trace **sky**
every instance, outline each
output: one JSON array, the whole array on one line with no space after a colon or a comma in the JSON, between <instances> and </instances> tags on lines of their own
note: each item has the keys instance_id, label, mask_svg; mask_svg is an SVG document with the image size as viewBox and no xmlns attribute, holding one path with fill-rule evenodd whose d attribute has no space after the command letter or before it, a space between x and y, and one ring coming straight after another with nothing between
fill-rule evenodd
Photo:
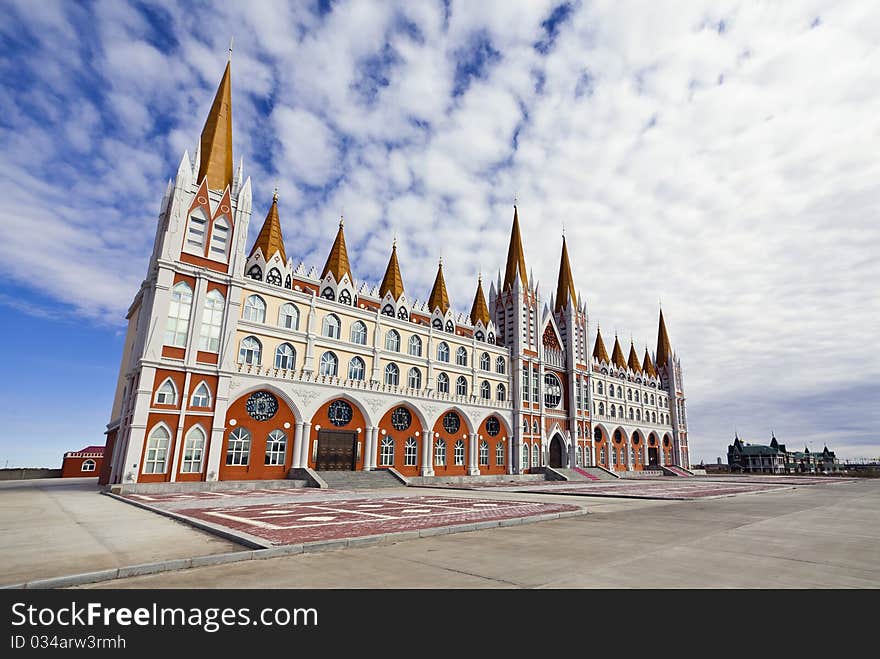
<instances>
[{"instance_id":1,"label":"sky","mask_svg":"<svg viewBox=\"0 0 880 659\"><path fill-rule=\"evenodd\" d=\"M715 462L736 434L748 442L768 443L771 431L790 447L830 448L848 460L880 457L880 363L878 347L880 264L880 11L871 0L775 2L690 1L302 2L44 1L2 0L0 33L0 329L7 351L0 365L0 466L60 466L62 452L103 443L121 356L126 311L145 275L163 192L186 149L192 156L234 38L232 66L234 153L255 187L249 245L256 236L276 185L287 253L310 268L325 261L341 213L355 278L378 285L395 235L407 294L426 300L441 256L453 308L468 312L479 273L491 282L503 268L516 196L527 265L546 302L555 291L563 230L578 291L587 305L591 330L655 349L659 303L685 374L692 462Z\"/></svg>"}]
</instances>

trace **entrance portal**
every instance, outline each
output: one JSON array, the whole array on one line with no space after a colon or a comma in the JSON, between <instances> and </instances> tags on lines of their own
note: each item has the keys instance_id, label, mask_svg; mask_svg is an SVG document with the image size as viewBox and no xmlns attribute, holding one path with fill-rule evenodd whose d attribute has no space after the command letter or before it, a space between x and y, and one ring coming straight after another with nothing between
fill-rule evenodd
<instances>
[{"instance_id":1,"label":"entrance portal","mask_svg":"<svg viewBox=\"0 0 880 659\"><path fill-rule=\"evenodd\" d=\"M549 449L549 466L556 468L563 467L563 442L557 433L551 441Z\"/></svg>"},{"instance_id":2,"label":"entrance portal","mask_svg":"<svg viewBox=\"0 0 880 659\"><path fill-rule=\"evenodd\" d=\"M348 431L322 430L318 430L318 445L315 469L319 471L324 470L356 470L356 453L357 433Z\"/></svg>"},{"instance_id":3,"label":"entrance portal","mask_svg":"<svg viewBox=\"0 0 880 659\"><path fill-rule=\"evenodd\" d=\"M648 450L649 466L654 466L658 464L658 451L657 447L649 447Z\"/></svg>"}]
</instances>

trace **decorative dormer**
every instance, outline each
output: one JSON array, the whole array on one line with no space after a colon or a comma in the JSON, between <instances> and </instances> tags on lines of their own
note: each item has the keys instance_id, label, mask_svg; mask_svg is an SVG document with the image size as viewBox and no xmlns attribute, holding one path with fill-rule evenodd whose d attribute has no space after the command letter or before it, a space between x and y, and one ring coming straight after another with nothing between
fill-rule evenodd
<instances>
[{"instance_id":1,"label":"decorative dormer","mask_svg":"<svg viewBox=\"0 0 880 659\"><path fill-rule=\"evenodd\" d=\"M615 341L611 359L612 364L621 370L626 371L628 367L623 355L621 347L617 335L615 335Z\"/></svg>"},{"instance_id":2,"label":"decorative dormer","mask_svg":"<svg viewBox=\"0 0 880 659\"><path fill-rule=\"evenodd\" d=\"M487 341L494 344L495 332L495 326L493 321L491 320L487 304L483 292L481 274L478 278L478 284L469 318L470 322L474 328L474 336L477 341ZM494 296L494 287L490 294Z\"/></svg>"},{"instance_id":3,"label":"decorative dormer","mask_svg":"<svg viewBox=\"0 0 880 659\"><path fill-rule=\"evenodd\" d=\"M410 316L404 291L404 287L397 256L395 239L392 246L392 251L386 271L379 289L380 309L381 314L398 318L404 320L408 320Z\"/></svg>"},{"instance_id":4,"label":"decorative dormer","mask_svg":"<svg viewBox=\"0 0 880 659\"><path fill-rule=\"evenodd\" d=\"M286 256L277 205L278 197L277 189L273 196L273 200L266 218L245 265L245 275L250 278L284 288L291 289L293 270L292 264Z\"/></svg>"},{"instance_id":5,"label":"decorative dormer","mask_svg":"<svg viewBox=\"0 0 880 659\"><path fill-rule=\"evenodd\" d=\"M427 308L431 314L431 323L433 328L451 333L455 333L455 319L450 307L449 297L447 292L443 275L442 264L442 257L438 265L438 270L432 290L427 303Z\"/></svg>"},{"instance_id":6,"label":"decorative dormer","mask_svg":"<svg viewBox=\"0 0 880 659\"><path fill-rule=\"evenodd\" d=\"M327 260L320 277L320 297L351 306L356 306L356 292L353 278L348 258L344 234L344 218L341 217L337 234Z\"/></svg>"}]
</instances>

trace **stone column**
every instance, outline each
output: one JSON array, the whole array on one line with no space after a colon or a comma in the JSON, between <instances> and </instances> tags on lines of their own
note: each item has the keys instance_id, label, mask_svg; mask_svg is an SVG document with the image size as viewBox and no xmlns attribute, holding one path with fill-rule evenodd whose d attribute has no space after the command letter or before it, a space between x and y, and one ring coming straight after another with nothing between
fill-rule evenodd
<instances>
[{"instance_id":1,"label":"stone column","mask_svg":"<svg viewBox=\"0 0 880 659\"><path fill-rule=\"evenodd\" d=\"M293 445L292 461L291 468L301 468L303 465L302 461L303 427L303 422L298 422L295 425Z\"/></svg>"},{"instance_id":2,"label":"stone column","mask_svg":"<svg viewBox=\"0 0 880 659\"><path fill-rule=\"evenodd\" d=\"M479 435L476 433L469 433L469 445L468 468L468 475L481 475L478 466L478 451Z\"/></svg>"},{"instance_id":3,"label":"stone column","mask_svg":"<svg viewBox=\"0 0 880 659\"><path fill-rule=\"evenodd\" d=\"M434 476L433 463L433 431L424 427L421 434L422 440L422 458L421 475L430 477Z\"/></svg>"},{"instance_id":4,"label":"stone column","mask_svg":"<svg viewBox=\"0 0 880 659\"><path fill-rule=\"evenodd\" d=\"M375 470L377 465L377 451L379 428L375 427L368 428L369 450L366 452L369 457L369 464L366 468L370 470Z\"/></svg>"},{"instance_id":5,"label":"stone column","mask_svg":"<svg viewBox=\"0 0 880 659\"><path fill-rule=\"evenodd\" d=\"M311 422L302 422L302 439L301 443L300 466L304 468L309 466L311 435Z\"/></svg>"}]
</instances>

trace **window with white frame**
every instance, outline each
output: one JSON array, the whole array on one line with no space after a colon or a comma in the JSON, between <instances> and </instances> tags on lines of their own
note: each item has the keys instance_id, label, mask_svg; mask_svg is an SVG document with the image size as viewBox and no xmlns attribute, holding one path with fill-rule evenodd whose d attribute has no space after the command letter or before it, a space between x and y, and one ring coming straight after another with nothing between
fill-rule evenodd
<instances>
[{"instance_id":1,"label":"window with white frame","mask_svg":"<svg viewBox=\"0 0 880 659\"><path fill-rule=\"evenodd\" d=\"M489 461L489 445L487 441L481 439L479 446L479 465L488 467Z\"/></svg>"},{"instance_id":2,"label":"window with white frame","mask_svg":"<svg viewBox=\"0 0 880 659\"><path fill-rule=\"evenodd\" d=\"M449 393L449 378L447 374L440 372L437 377L437 389L438 393Z\"/></svg>"},{"instance_id":3,"label":"window with white frame","mask_svg":"<svg viewBox=\"0 0 880 659\"><path fill-rule=\"evenodd\" d=\"M540 454L541 452L540 447L537 443L532 446L532 467L539 467L541 459Z\"/></svg>"},{"instance_id":4,"label":"window with white frame","mask_svg":"<svg viewBox=\"0 0 880 659\"><path fill-rule=\"evenodd\" d=\"M338 301L342 304L352 306L352 300L351 293L347 289L343 289L339 294Z\"/></svg>"},{"instance_id":5,"label":"window with white frame","mask_svg":"<svg viewBox=\"0 0 880 659\"><path fill-rule=\"evenodd\" d=\"M291 303L286 303L281 306L279 312L279 326L286 329L298 330L299 316L299 311L297 307Z\"/></svg>"},{"instance_id":6,"label":"window with white frame","mask_svg":"<svg viewBox=\"0 0 880 659\"><path fill-rule=\"evenodd\" d=\"M191 428L186 436L184 445L183 458L181 464L181 473L200 473L202 469L202 464L206 438L205 432L198 425Z\"/></svg>"},{"instance_id":7,"label":"window with white frame","mask_svg":"<svg viewBox=\"0 0 880 659\"><path fill-rule=\"evenodd\" d=\"M505 374L506 370L506 362L503 356L498 356L496 359L496 373L501 374Z\"/></svg>"},{"instance_id":8,"label":"window with white frame","mask_svg":"<svg viewBox=\"0 0 880 659\"><path fill-rule=\"evenodd\" d=\"M409 437L406 441L404 449L404 466L417 466L417 457L418 453L417 440L413 437Z\"/></svg>"},{"instance_id":9,"label":"window with white frame","mask_svg":"<svg viewBox=\"0 0 880 659\"><path fill-rule=\"evenodd\" d=\"M463 376L458 376L456 383L456 395L461 396L467 396L467 379Z\"/></svg>"},{"instance_id":10,"label":"window with white frame","mask_svg":"<svg viewBox=\"0 0 880 659\"><path fill-rule=\"evenodd\" d=\"M456 352L456 364L460 366L467 366L468 358L467 354L467 350L463 347L459 346Z\"/></svg>"},{"instance_id":11,"label":"window with white frame","mask_svg":"<svg viewBox=\"0 0 880 659\"><path fill-rule=\"evenodd\" d=\"M244 320L255 322L265 323L266 303L259 295L252 295L247 298L244 306L243 315Z\"/></svg>"},{"instance_id":12,"label":"window with white frame","mask_svg":"<svg viewBox=\"0 0 880 659\"><path fill-rule=\"evenodd\" d=\"M422 354L422 342L421 338L415 335L412 335L409 340L409 347L408 351L410 355L420 357Z\"/></svg>"},{"instance_id":13,"label":"window with white frame","mask_svg":"<svg viewBox=\"0 0 880 659\"><path fill-rule=\"evenodd\" d=\"M333 352L327 351L322 356L320 361L319 374L322 376L336 376L338 371L338 360L336 356Z\"/></svg>"},{"instance_id":14,"label":"window with white frame","mask_svg":"<svg viewBox=\"0 0 880 659\"><path fill-rule=\"evenodd\" d=\"M209 388L205 382L201 382L194 391L191 400L191 406L195 408L209 408L211 405L211 396Z\"/></svg>"},{"instance_id":15,"label":"window with white frame","mask_svg":"<svg viewBox=\"0 0 880 659\"><path fill-rule=\"evenodd\" d=\"M435 465L440 466L446 466L446 442L442 439L437 439L435 442L435 448L434 454Z\"/></svg>"},{"instance_id":16,"label":"window with white frame","mask_svg":"<svg viewBox=\"0 0 880 659\"><path fill-rule=\"evenodd\" d=\"M457 466L463 466L465 463L465 444L464 440L460 439L455 442L454 447L454 464Z\"/></svg>"},{"instance_id":17,"label":"window with white frame","mask_svg":"<svg viewBox=\"0 0 880 659\"><path fill-rule=\"evenodd\" d=\"M185 347L187 337L192 301L192 290L186 282L179 282L172 289L166 326L165 344L178 347Z\"/></svg>"},{"instance_id":18,"label":"window with white frame","mask_svg":"<svg viewBox=\"0 0 880 659\"><path fill-rule=\"evenodd\" d=\"M165 473L167 465L167 457L170 440L170 433L164 425L159 425L150 434L148 438L144 464L142 473L148 474Z\"/></svg>"},{"instance_id":19,"label":"window with white frame","mask_svg":"<svg viewBox=\"0 0 880 659\"><path fill-rule=\"evenodd\" d=\"M231 432L228 438L226 460L226 465L233 466L246 466L249 462L249 457L251 438L250 432L245 427L238 427Z\"/></svg>"},{"instance_id":20,"label":"window with white frame","mask_svg":"<svg viewBox=\"0 0 880 659\"><path fill-rule=\"evenodd\" d=\"M324 317L322 324L322 335L329 338L340 339L340 334L341 322L337 316L333 314L329 314Z\"/></svg>"},{"instance_id":21,"label":"window with white frame","mask_svg":"<svg viewBox=\"0 0 880 659\"><path fill-rule=\"evenodd\" d=\"M539 403L539 370L537 366L533 366L532 383L532 402L536 404Z\"/></svg>"},{"instance_id":22,"label":"window with white frame","mask_svg":"<svg viewBox=\"0 0 880 659\"><path fill-rule=\"evenodd\" d=\"M530 433L530 427L529 420L525 418L524 417L522 424L522 431L525 435Z\"/></svg>"},{"instance_id":23,"label":"window with white frame","mask_svg":"<svg viewBox=\"0 0 880 659\"><path fill-rule=\"evenodd\" d=\"M635 464L636 460L636 456L635 447L631 446L630 449L630 463L631 465Z\"/></svg>"},{"instance_id":24,"label":"window with white frame","mask_svg":"<svg viewBox=\"0 0 880 659\"><path fill-rule=\"evenodd\" d=\"M604 392L604 385L602 381L598 381L596 384L597 393L599 394L603 394Z\"/></svg>"},{"instance_id":25,"label":"window with white frame","mask_svg":"<svg viewBox=\"0 0 880 659\"><path fill-rule=\"evenodd\" d=\"M496 398L498 402L506 402L506 389L504 384L498 383L496 390Z\"/></svg>"},{"instance_id":26,"label":"window with white frame","mask_svg":"<svg viewBox=\"0 0 880 659\"><path fill-rule=\"evenodd\" d=\"M522 453L521 458L522 466L525 470L529 468L529 461L530 449L528 444L524 443L522 446Z\"/></svg>"},{"instance_id":27,"label":"window with white frame","mask_svg":"<svg viewBox=\"0 0 880 659\"><path fill-rule=\"evenodd\" d=\"M81 467L81 472L92 472L96 470L96 461L91 459L87 459L82 462Z\"/></svg>"},{"instance_id":28,"label":"window with white frame","mask_svg":"<svg viewBox=\"0 0 880 659\"><path fill-rule=\"evenodd\" d=\"M495 455L496 457L496 466L504 466L504 443L500 440L496 445Z\"/></svg>"},{"instance_id":29,"label":"window with white frame","mask_svg":"<svg viewBox=\"0 0 880 659\"><path fill-rule=\"evenodd\" d=\"M491 367L491 362L490 357L488 353L484 352L480 358L480 369L484 371L490 371Z\"/></svg>"},{"instance_id":30,"label":"window with white frame","mask_svg":"<svg viewBox=\"0 0 880 659\"><path fill-rule=\"evenodd\" d=\"M291 370L294 368L295 360L295 349L288 343L283 343L276 348L275 359L275 368Z\"/></svg>"},{"instance_id":31,"label":"window with white frame","mask_svg":"<svg viewBox=\"0 0 880 659\"><path fill-rule=\"evenodd\" d=\"M282 466L285 464L287 441L287 435L281 429L275 429L268 434L266 446L265 461L265 465L270 466Z\"/></svg>"},{"instance_id":32,"label":"window with white frame","mask_svg":"<svg viewBox=\"0 0 880 659\"><path fill-rule=\"evenodd\" d=\"M538 418L534 418L533 421L533 434L538 435L540 434L540 430Z\"/></svg>"},{"instance_id":33,"label":"window with white frame","mask_svg":"<svg viewBox=\"0 0 880 659\"><path fill-rule=\"evenodd\" d=\"M351 325L350 336L350 342L361 345L366 345L367 341L367 326L361 321L356 321Z\"/></svg>"},{"instance_id":34,"label":"window with white frame","mask_svg":"<svg viewBox=\"0 0 880 659\"><path fill-rule=\"evenodd\" d=\"M600 464L606 464L606 449L603 445L600 450Z\"/></svg>"},{"instance_id":35,"label":"window with white frame","mask_svg":"<svg viewBox=\"0 0 880 659\"><path fill-rule=\"evenodd\" d=\"M438 361L445 362L449 363L450 359L450 350L448 344L444 342L440 342L437 349L437 357Z\"/></svg>"},{"instance_id":36,"label":"window with white frame","mask_svg":"<svg viewBox=\"0 0 880 659\"><path fill-rule=\"evenodd\" d=\"M216 259L225 260L227 255L229 245L230 225L224 217L220 217L214 221L211 235L209 256Z\"/></svg>"},{"instance_id":37,"label":"window with white frame","mask_svg":"<svg viewBox=\"0 0 880 659\"><path fill-rule=\"evenodd\" d=\"M385 384L389 386L397 386L399 383L399 369L397 365L393 363L388 363L385 368Z\"/></svg>"},{"instance_id":38,"label":"window with white frame","mask_svg":"<svg viewBox=\"0 0 880 659\"><path fill-rule=\"evenodd\" d=\"M190 215L187 234L187 245L193 247L203 249L204 245L207 223L207 219L202 211L199 208Z\"/></svg>"},{"instance_id":39,"label":"window with white frame","mask_svg":"<svg viewBox=\"0 0 880 659\"><path fill-rule=\"evenodd\" d=\"M486 400L491 400L491 386L488 381L483 381L480 386L481 399Z\"/></svg>"},{"instance_id":40,"label":"window with white frame","mask_svg":"<svg viewBox=\"0 0 880 659\"><path fill-rule=\"evenodd\" d=\"M414 367L409 369L408 376L408 387L412 389L421 389L421 371L417 368Z\"/></svg>"},{"instance_id":41,"label":"window with white frame","mask_svg":"<svg viewBox=\"0 0 880 659\"><path fill-rule=\"evenodd\" d=\"M395 441L390 437L387 436L382 438L380 446L380 466L393 466L394 462L394 455Z\"/></svg>"},{"instance_id":42,"label":"window with white frame","mask_svg":"<svg viewBox=\"0 0 880 659\"><path fill-rule=\"evenodd\" d=\"M175 405L177 401L177 390L175 385L171 378L166 378L157 391L155 400L156 404L169 405Z\"/></svg>"},{"instance_id":43,"label":"window with white frame","mask_svg":"<svg viewBox=\"0 0 880 659\"><path fill-rule=\"evenodd\" d=\"M201 327L199 337L199 350L211 352L219 352L219 347L220 337L225 301L224 297L218 290L214 289L207 293L203 310Z\"/></svg>"},{"instance_id":44,"label":"window with white frame","mask_svg":"<svg viewBox=\"0 0 880 659\"><path fill-rule=\"evenodd\" d=\"M282 287L282 277L280 272L277 268L273 268L266 274L266 283L277 286Z\"/></svg>"},{"instance_id":45,"label":"window with white frame","mask_svg":"<svg viewBox=\"0 0 880 659\"><path fill-rule=\"evenodd\" d=\"M524 364L522 370L522 399L525 403L529 401L529 376L530 370L528 364Z\"/></svg>"},{"instance_id":46,"label":"window with white frame","mask_svg":"<svg viewBox=\"0 0 880 659\"><path fill-rule=\"evenodd\" d=\"M400 352L400 334L396 330L392 329L386 333L385 348L386 350L394 352Z\"/></svg>"},{"instance_id":47,"label":"window with white frame","mask_svg":"<svg viewBox=\"0 0 880 659\"><path fill-rule=\"evenodd\" d=\"M350 360L348 368L348 380L365 380L365 362L359 357L355 356Z\"/></svg>"},{"instance_id":48,"label":"window with white frame","mask_svg":"<svg viewBox=\"0 0 880 659\"><path fill-rule=\"evenodd\" d=\"M238 361L242 364L255 365L259 365L261 361L261 343L254 336L249 336L241 341Z\"/></svg>"}]
</instances>

